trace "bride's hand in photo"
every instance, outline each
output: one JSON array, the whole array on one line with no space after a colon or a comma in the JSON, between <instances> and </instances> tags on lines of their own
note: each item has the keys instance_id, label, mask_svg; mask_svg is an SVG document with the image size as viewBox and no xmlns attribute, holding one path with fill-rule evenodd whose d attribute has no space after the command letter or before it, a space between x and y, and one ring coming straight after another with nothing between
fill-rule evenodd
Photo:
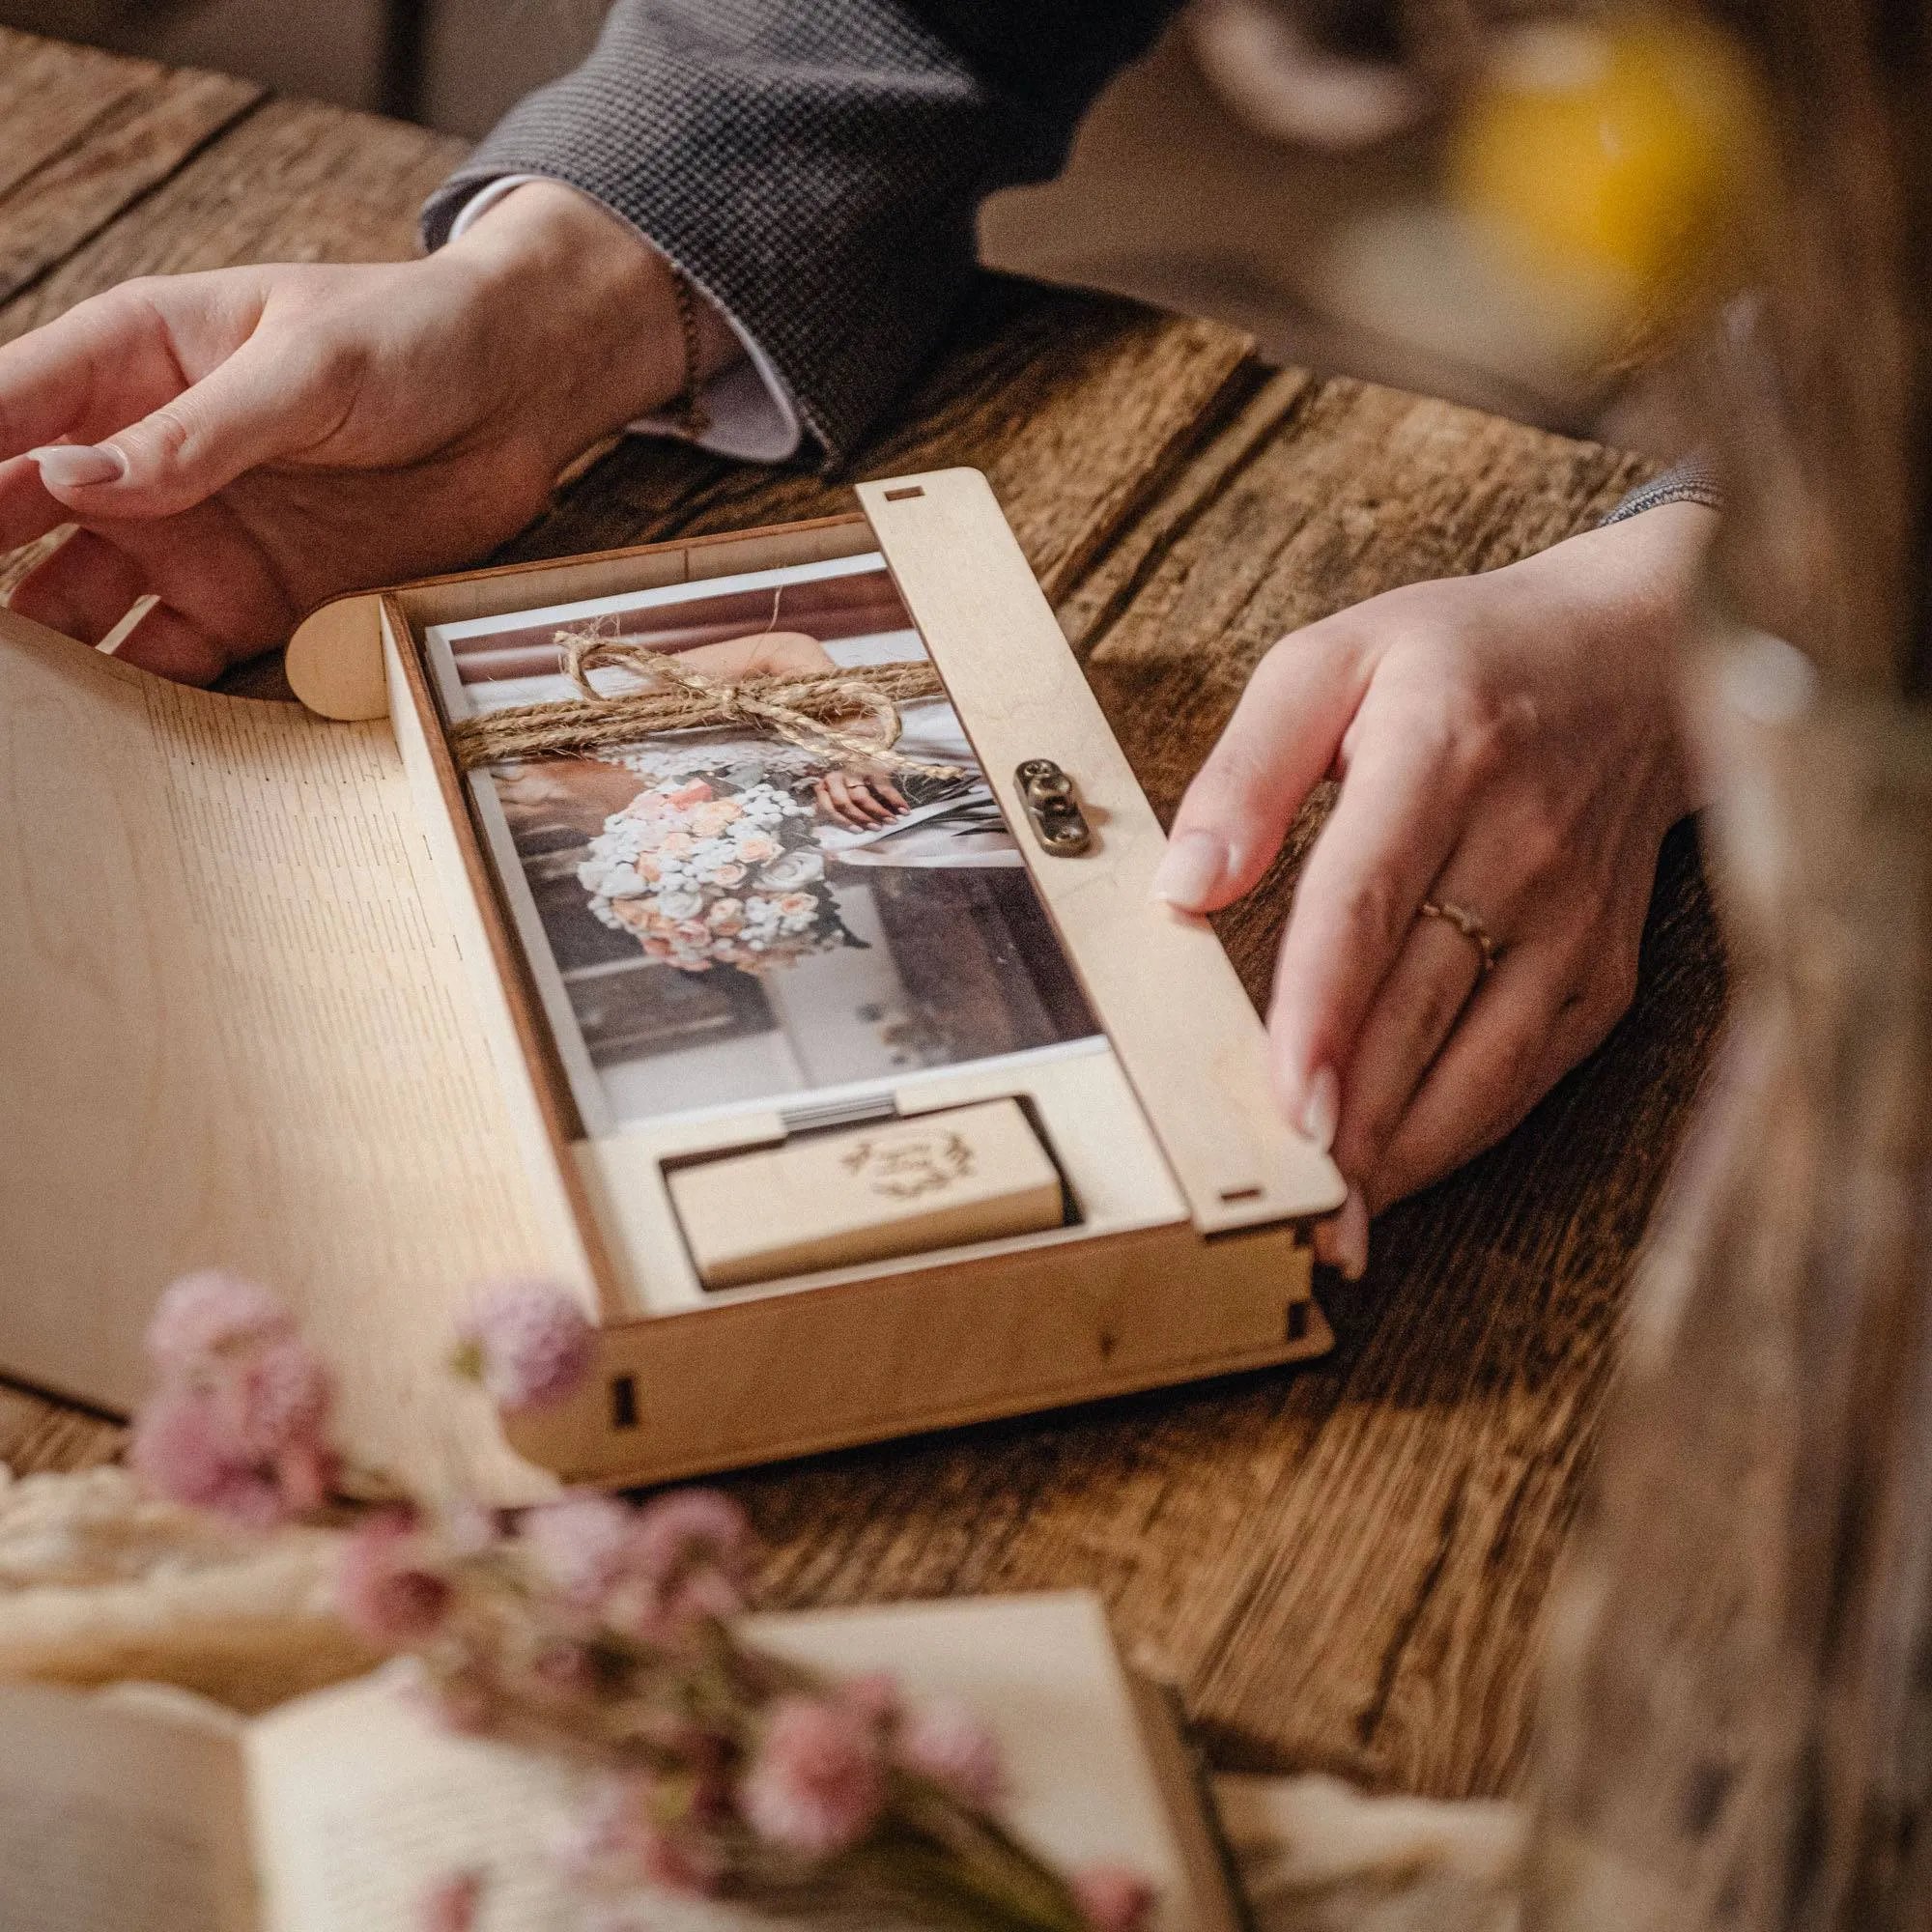
<instances>
[{"instance_id":1,"label":"bride's hand in photo","mask_svg":"<svg viewBox=\"0 0 1932 1932\"><path fill-rule=\"evenodd\" d=\"M506 195L457 241L424 260L391 265L249 267L133 281L90 299L0 350L0 553L74 523L80 530L14 589L12 608L87 643L97 643L144 594L160 599L122 648L123 657L183 681L209 682L230 664L285 639L305 611L340 591L468 563L515 532L540 510L559 470L597 440L683 388L685 349L668 268L635 232L570 188L532 183ZM703 309L705 366L722 366L736 350L726 325Z\"/></svg>"},{"instance_id":2,"label":"bride's hand in photo","mask_svg":"<svg viewBox=\"0 0 1932 1932\"><path fill-rule=\"evenodd\" d=\"M1661 507L1486 575L1401 587L1287 637L1262 661L1222 738L1179 806L1155 892L1182 911L1227 906L1263 878L1308 792L1325 777L1340 779L1339 798L1303 868L1280 951L1269 1018L1271 1075L1287 1119L1331 1151L1351 1186L1347 1208L1319 1233L1318 1251L1354 1275L1366 1264L1369 1213L1438 1179L1503 1136L1563 1074L1592 1051L1630 1005L1662 838L1691 806L1676 724L1675 665L1716 514L1692 503Z\"/></svg>"},{"instance_id":3,"label":"bride's hand in photo","mask_svg":"<svg viewBox=\"0 0 1932 1932\"><path fill-rule=\"evenodd\" d=\"M888 824L909 809L908 802L894 782L888 767L874 765L853 770L833 771L815 781L814 795L821 811L836 824L854 831L871 831Z\"/></svg>"}]
</instances>

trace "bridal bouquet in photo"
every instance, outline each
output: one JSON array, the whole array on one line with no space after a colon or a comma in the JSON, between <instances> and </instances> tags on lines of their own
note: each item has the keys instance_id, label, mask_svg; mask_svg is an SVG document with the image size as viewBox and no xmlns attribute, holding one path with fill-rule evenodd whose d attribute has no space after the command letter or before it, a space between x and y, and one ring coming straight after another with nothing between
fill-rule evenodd
<instances>
[{"instance_id":1,"label":"bridal bouquet in photo","mask_svg":"<svg viewBox=\"0 0 1932 1932\"><path fill-rule=\"evenodd\" d=\"M885 1673L837 1679L762 1651L737 1632L753 1560L749 1526L738 1506L719 1492L685 1489L637 1506L598 1493L574 1494L513 1516L462 1501L390 1506L364 1515L343 1545L336 1589L340 1619L377 1654L412 1659L420 1690L449 1727L540 1752L569 1768L576 1801L554 1848L592 1925L614 1929L658 1924L667 1890L838 1925L922 1926L977 1932L1137 1932L1152 1903L1147 1884L1116 1866L1062 1875L999 1822L1005 1770L993 1731L963 1704L910 1702ZM162 1297L148 1337L156 1386L135 1420L128 1463L150 1492L266 1530L316 1511L340 1465L329 1441L330 1378L286 1309L252 1283L213 1272L182 1280ZM480 1296L451 1362L512 1411L542 1407L569 1397L592 1368L592 1330L575 1300L557 1289L514 1284ZM484 1906L482 1876L458 1870L438 1881L422 1901L422 1932L470 1932Z\"/></svg>"},{"instance_id":2,"label":"bridal bouquet in photo","mask_svg":"<svg viewBox=\"0 0 1932 1932\"><path fill-rule=\"evenodd\" d=\"M636 934L646 954L689 973L727 964L754 974L857 941L842 924L812 831L812 810L763 780L734 791L720 791L704 779L690 778L650 787L608 819L578 871L595 916L608 926Z\"/></svg>"}]
</instances>

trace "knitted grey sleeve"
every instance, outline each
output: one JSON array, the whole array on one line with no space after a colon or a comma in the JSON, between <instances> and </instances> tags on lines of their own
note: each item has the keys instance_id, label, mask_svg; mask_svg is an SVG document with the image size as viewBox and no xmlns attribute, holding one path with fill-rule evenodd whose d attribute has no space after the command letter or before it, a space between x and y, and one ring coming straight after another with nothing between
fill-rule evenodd
<instances>
[{"instance_id":1,"label":"knitted grey sleeve","mask_svg":"<svg viewBox=\"0 0 1932 1932\"><path fill-rule=\"evenodd\" d=\"M1682 460L1670 469L1630 491L1603 521L1600 527L1605 527L1667 503L1690 501L1721 510L1725 501L1716 467L1709 457L1700 453Z\"/></svg>"},{"instance_id":2,"label":"knitted grey sleeve","mask_svg":"<svg viewBox=\"0 0 1932 1932\"><path fill-rule=\"evenodd\" d=\"M797 398L803 419L828 464L838 464L930 355L968 285L975 261L975 211L992 189L1057 172L1082 109L1111 72L1149 43L1176 0L617 0L594 53L580 70L522 101L427 205L422 225L427 245L440 245L465 201L491 179L525 173L574 184L633 224L759 343Z\"/></svg>"}]
</instances>

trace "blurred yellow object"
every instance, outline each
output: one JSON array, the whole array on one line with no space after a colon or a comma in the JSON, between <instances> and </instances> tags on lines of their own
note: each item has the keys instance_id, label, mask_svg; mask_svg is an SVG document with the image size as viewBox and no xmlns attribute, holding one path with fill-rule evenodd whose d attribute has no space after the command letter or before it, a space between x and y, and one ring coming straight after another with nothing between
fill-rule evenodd
<instances>
[{"instance_id":1,"label":"blurred yellow object","mask_svg":"<svg viewBox=\"0 0 1932 1932\"><path fill-rule=\"evenodd\" d=\"M1450 145L1451 195L1462 211L1504 240L1526 270L1558 286L1572 280L1618 287L1632 315L1671 308L1725 271L1747 195L1769 191L1764 118L1750 68L1736 42L1713 24L1645 14L1603 24L1545 23L1511 34L1467 105Z\"/></svg>"}]
</instances>

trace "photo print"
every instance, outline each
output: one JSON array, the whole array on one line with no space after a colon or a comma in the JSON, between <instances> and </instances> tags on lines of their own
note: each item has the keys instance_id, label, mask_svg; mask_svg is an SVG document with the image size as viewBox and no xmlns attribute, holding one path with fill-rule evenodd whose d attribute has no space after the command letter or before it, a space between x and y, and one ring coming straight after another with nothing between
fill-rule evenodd
<instances>
[{"instance_id":1,"label":"photo print","mask_svg":"<svg viewBox=\"0 0 1932 1932\"><path fill-rule=\"evenodd\" d=\"M763 1104L799 1113L892 1091L932 1070L1099 1049L1104 1043L951 703L938 694L902 700L895 761L865 755L866 717L836 721L842 748L748 724L657 731L584 754L534 756L492 764L471 775L479 813L588 1132ZM871 554L431 628L428 654L451 723L578 696L564 664L571 638L645 650L709 681L829 677L863 667L920 666L927 655L880 556ZM660 687L616 665L587 671L605 696Z\"/></svg>"}]
</instances>

